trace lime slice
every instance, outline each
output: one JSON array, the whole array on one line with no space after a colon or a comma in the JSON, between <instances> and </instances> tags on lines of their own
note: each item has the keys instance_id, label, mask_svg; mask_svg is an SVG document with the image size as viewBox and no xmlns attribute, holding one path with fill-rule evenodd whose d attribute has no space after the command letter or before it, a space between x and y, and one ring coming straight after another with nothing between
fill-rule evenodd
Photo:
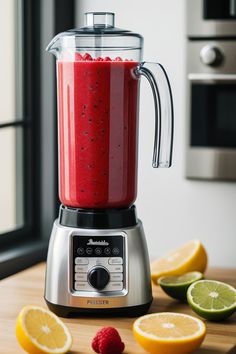
<instances>
[{"instance_id":1,"label":"lime slice","mask_svg":"<svg viewBox=\"0 0 236 354\"><path fill-rule=\"evenodd\" d=\"M181 301L187 301L187 291L190 285L194 282L203 278L203 274L199 272L195 271L196 272L190 272L180 276L166 276L159 278L158 283L161 287L165 293L166 293L170 296Z\"/></svg>"},{"instance_id":2,"label":"lime slice","mask_svg":"<svg viewBox=\"0 0 236 354\"><path fill-rule=\"evenodd\" d=\"M211 280L201 280L192 284L189 288L187 292L187 299L189 304L195 312L204 318L211 321L220 321L225 319L232 315L236 309L236 289L228 284L222 282Z\"/></svg>"}]
</instances>

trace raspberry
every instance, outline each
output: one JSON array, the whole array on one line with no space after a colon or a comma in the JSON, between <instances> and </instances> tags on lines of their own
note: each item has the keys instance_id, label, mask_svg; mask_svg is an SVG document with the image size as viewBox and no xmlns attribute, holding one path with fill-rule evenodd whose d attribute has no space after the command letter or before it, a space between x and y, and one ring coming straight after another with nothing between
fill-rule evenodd
<instances>
[{"instance_id":1,"label":"raspberry","mask_svg":"<svg viewBox=\"0 0 236 354\"><path fill-rule=\"evenodd\" d=\"M121 354L123 351L125 347L124 343L121 340L121 338L118 332L115 328L111 327L105 327L100 330L97 333L92 342L92 347L95 352L101 354Z\"/></svg>"},{"instance_id":2,"label":"raspberry","mask_svg":"<svg viewBox=\"0 0 236 354\"><path fill-rule=\"evenodd\" d=\"M102 57L98 57L97 56L96 61L103 61L103 58Z\"/></svg>"},{"instance_id":3,"label":"raspberry","mask_svg":"<svg viewBox=\"0 0 236 354\"><path fill-rule=\"evenodd\" d=\"M113 60L116 61L122 61L122 58L121 57L117 57Z\"/></svg>"},{"instance_id":4,"label":"raspberry","mask_svg":"<svg viewBox=\"0 0 236 354\"><path fill-rule=\"evenodd\" d=\"M99 353L99 343L98 336L96 335L93 340L92 342L92 346L93 350L97 353Z\"/></svg>"},{"instance_id":5,"label":"raspberry","mask_svg":"<svg viewBox=\"0 0 236 354\"><path fill-rule=\"evenodd\" d=\"M107 56L104 58L104 61L111 61L111 58Z\"/></svg>"},{"instance_id":6,"label":"raspberry","mask_svg":"<svg viewBox=\"0 0 236 354\"><path fill-rule=\"evenodd\" d=\"M92 61L93 60L90 54L89 53L85 53L83 57L84 60Z\"/></svg>"},{"instance_id":7,"label":"raspberry","mask_svg":"<svg viewBox=\"0 0 236 354\"><path fill-rule=\"evenodd\" d=\"M75 52L75 61L79 61L83 60L83 58L81 54L77 52Z\"/></svg>"}]
</instances>

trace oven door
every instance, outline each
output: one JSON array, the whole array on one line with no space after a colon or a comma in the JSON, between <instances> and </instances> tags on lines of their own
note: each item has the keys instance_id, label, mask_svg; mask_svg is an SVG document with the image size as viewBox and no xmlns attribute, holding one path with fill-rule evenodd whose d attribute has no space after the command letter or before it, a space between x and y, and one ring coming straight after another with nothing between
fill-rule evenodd
<instances>
[{"instance_id":1,"label":"oven door","mask_svg":"<svg viewBox=\"0 0 236 354\"><path fill-rule=\"evenodd\" d=\"M236 35L236 0L185 0L186 4L187 18L187 34L190 38L206 36L209 37L225 37L229 36L231 37Z\"/></svg>"},{"instance_id":2,"label":"oven door","mask_svg":"<svg viewBox=\"0 0 236 354\"><path fill-rule=\"evenodd\" d=\"M190 123L188 127L188 142L186 172L186 177L193 178L232 180L236 179L236 75L214 74L189 74L188 78L190 86L190 104L189 109Z\"/></svg>"}]
</instances>

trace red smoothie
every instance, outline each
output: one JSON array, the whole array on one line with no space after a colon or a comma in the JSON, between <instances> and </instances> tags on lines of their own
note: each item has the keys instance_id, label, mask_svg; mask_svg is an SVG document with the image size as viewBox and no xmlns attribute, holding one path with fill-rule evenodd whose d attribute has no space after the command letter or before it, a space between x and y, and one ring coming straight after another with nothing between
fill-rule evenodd
<instances>
[{"instance_id":1,"label":"red smoothie","mask_svg":"<svg viewBox=\"0 0 236 354\"><path fill-rule=\"evenodd\" d=\"M103 58L92 59L87 53L83 58L78 53L76 62L58 61L57 66L58 86L59 142L59 196L62 203L67 206L83 208L118 208L130 206L136 200L137 186L137 179L138 97L138 87L139 81L132 72L138 63L130 61L123 61L119 58L112 60L108 58Z\"/></svg>"}]
</instances>

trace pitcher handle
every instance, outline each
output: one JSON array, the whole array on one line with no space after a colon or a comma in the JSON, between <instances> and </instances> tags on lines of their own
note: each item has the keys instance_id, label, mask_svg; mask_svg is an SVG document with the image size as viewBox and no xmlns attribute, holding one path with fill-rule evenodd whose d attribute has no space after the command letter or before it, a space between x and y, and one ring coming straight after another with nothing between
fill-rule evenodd
<instances>
[{"instance_id":1,"label":"pitcher handle","mask_svg":"<svg viewBox=\"0 0 236 354\"><path fill-rule=\"evenodd\" d=\"M161 167L162 168L167 168L171 166L172 162L173 139L174 121L174 114L172 93L170 84L169 79L166 72L164 68L161 64L157 63L141 62L137 67L137 74L141 75L147 78L151 87L153 95L154 100L155 114L155 125L154 142L153 157L152 166L155 168Z\"/></svg>"}]
</instances>

